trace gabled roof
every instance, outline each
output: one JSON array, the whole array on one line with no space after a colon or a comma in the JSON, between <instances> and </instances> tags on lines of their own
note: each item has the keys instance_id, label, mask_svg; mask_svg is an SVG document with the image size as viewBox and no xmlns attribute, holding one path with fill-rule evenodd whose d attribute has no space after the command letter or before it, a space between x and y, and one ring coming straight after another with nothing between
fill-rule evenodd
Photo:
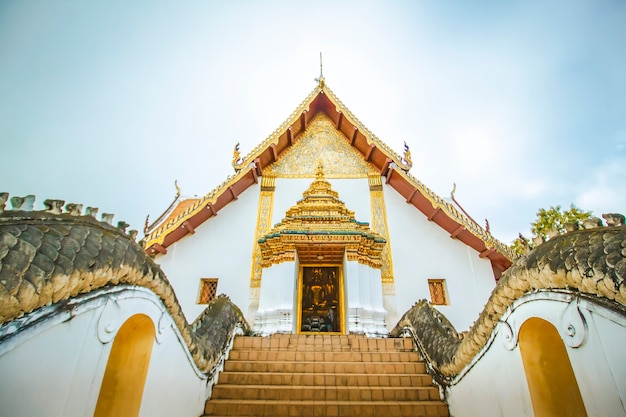
<instances>
[{"instance_id":1,"label":"gabled roof","mask_svg":"<svg viewBox=\"0 0 626 417\"><path fill-rule=\"evenodd\" d=\"M386 178L386 182L429 219L448 232L451 238L457 239L477 251L481 258L487 258L491 261L496 278L511 265L516 256L508 247L493 237L490 233L408 173L410 166L410 157L402 158L363 125L327 86L322 76L315 88L278 128L244 157L240 157L236 149L232 164L236 172L205 196L197 200L177 216L171 216L164 222L153 229L145 238L146 252L151 255L164 254L169 246L188 234L193 234L198 226L211 217L216 216L221 209L234 200L250 186L257 183L265 168L277 161L282 154L294 144L307 127L308 122L321 112L331 119L337 129L350 141L350 145L358 151L367 162Z\"/></svg>"}]
</instances>

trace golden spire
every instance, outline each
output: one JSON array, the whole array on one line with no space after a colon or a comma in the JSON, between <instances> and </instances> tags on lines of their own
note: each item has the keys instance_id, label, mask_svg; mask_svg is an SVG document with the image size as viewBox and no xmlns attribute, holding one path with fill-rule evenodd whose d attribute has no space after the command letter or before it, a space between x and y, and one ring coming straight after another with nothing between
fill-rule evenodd
<instances>
[{"instance_id":1,"label":"golden spire","mask_svg":"<svg viewBox=\"0 0 626 417\"><path fill-rule=\"evenodd\" d=\"M322 53L323 52L320 52L320 73L319 78L316 78L315 81L318 82L319 87L322 88L325 86L325 79L323 75Z\"/></svg>"}]
</instances>

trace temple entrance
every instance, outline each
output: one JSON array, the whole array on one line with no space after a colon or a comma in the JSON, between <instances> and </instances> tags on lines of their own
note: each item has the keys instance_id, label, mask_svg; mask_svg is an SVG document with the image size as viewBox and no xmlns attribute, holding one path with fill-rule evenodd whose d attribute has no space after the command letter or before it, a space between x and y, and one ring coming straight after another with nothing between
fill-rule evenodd
<instances>
[{"instance_id":1,"label":"temple entrance","mask_svg":"<svg viewBox=\"0 0 626 417\"><path fill-rule=\"evenodd\" d=\"M315 266L305 266L301 267L298 289L299 290L297 324L298 333L345 333L343 305L343 283L341 266Z\"/></svg>"}]
</instances>

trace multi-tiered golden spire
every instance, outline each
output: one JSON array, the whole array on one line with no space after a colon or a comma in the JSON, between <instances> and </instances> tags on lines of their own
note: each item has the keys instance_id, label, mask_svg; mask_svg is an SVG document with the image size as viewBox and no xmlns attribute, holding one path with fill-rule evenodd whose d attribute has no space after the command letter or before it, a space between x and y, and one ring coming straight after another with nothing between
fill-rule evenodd
<instances>
[{"instance_id":1,"label":"multi-tiered golden spire","mask_svg":"<svg viewBox=\"0 0 626 417\"><path fill-rule=\"evenodd\" d=\"M316 171L316 178L303 193L303 198L288 210L285 218L263 237L258 242L261 250L263 267L294 260L298 247L305 247L309 245L318 245L336 248L340 245L345 251L349 259L377 268L381 268L381 253L386 242L384 238L371 230L368 223L357 221L354 216L354 212L347 208L329 182L324 179L323 165L319 162Z\"/></svg>"}]
</instances>

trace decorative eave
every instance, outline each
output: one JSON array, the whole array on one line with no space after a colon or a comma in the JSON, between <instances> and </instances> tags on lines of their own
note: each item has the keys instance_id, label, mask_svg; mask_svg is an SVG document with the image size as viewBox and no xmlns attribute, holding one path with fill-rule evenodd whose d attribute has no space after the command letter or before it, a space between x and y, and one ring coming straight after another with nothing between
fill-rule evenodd
<instances>
[{"instance_id":1,"label":"decorative eave","mask_svg":"<svg viewBox=\"0 0 626 417\"><path fill-rule=\"evenodd\" d=\"M160 224L167 219L177 206L180 200L181 191L176 180L175 182L176 194L172 202L168 207L156 220L149 224L149 215L146 219L146 223L144 229L144 234L148 235L150 233Z\"/></svg>"},{"instance_id":2,"label":"decorative eave","mask_svg":"<svg viewBox=\"0 0 626 417\"><path fill-rule=\"evenodd\" d=\"M503 272L512 265L512 261L520 257L474 221L463 214L454 206L439 196L410 174L392 165L386 175L386 183L392 187L406 199L407 204L411 204L423 213L429 220L434 222L449 233L451 238L456 239L471 247L478 252L480 257L490 259L497 281Z\"/></svg>"},{"instance_id":3,"label":"decorative eave","mask_svg":"<svg viewBox=\"0 0 626 417\"><path fill-rule=\"evenodd\" d=\"M259 181L255 165L251 164L246 169L242 169L234 175L228 176L226 180L183 212L163 224L146 236L144 246L147 253L152 256L167 253L167 247L189 234L193 234L198 226L210 218L216 216L221 209L234 200L249 187Z\"/></svg>"}]
</instances>

